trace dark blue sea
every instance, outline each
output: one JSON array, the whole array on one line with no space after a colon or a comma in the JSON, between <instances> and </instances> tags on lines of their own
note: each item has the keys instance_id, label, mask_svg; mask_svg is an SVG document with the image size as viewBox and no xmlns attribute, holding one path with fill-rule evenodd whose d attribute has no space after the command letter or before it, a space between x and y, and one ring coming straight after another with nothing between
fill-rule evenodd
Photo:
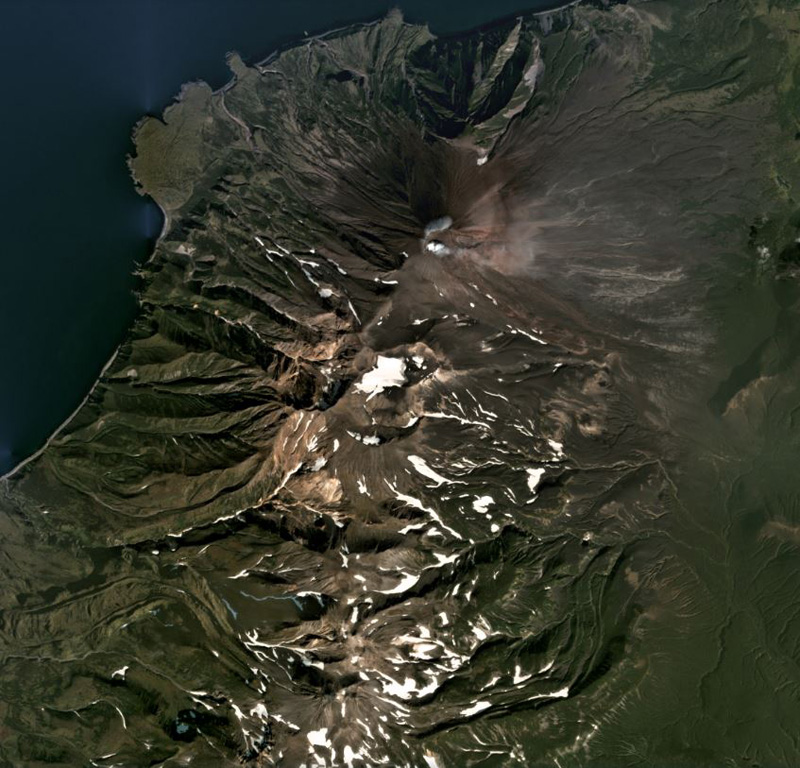
<instances>
[{"instance_id":1,"label":"dark blue sea","mask_svg":"<svg viewBox=\"0 0 800 768\"><path fill-rule=\"evenodd\" d=\"M47 437L79 404L126 331L136 311L134 269L148 254L162 225L159 209L135 193L125 162L133 126L144 113L160 114L185 81L203 79L218 88L230 78L223 59L227 51L238 50L246 60L259 60L279 46L305 34L380 16L397 3L384 0L349 0L344 4L315 0L0 0L0 64L5 75L0 140L2 251L0 255L0 474L40 447ZM521 7L518 0L408 0L400 5L409 21L428 21L433 31L444 34L464 30L526 8L553 6L553 1L537 0Z\"/></svg>"}]
</instances>

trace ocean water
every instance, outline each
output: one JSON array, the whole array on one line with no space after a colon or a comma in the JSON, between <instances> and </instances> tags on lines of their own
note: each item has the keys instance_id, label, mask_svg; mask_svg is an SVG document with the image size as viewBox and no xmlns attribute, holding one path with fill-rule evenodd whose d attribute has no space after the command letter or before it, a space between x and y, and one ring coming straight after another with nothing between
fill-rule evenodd
<instances>
[{"instance_id":1,"label":"ocean water","mask_svg":"<svg viewBox=\"0 0 800 768\"><path fill-rule=\"evenodd\" d=\"M149 270L145 318L101 390L44 455L0 484L0 765L119 765L463 765L797 765L800 520L796 475L800 405L800 289L791 264L800 222L767 184L776 168L798 187L792 128L752 118L756 92L769 104L782 55L763 62L764 38L720 40L713 66L705 59L708 39L755 21L745 6L672 1L657 8L567 11L445 45L413 48L421 30L386 22L283 53L261 78L245 77L214 101L225 107L204 124L222 156L217 177L185 205ZM159 112L184 80L202 77L217 87L226 79L223 51L236 47L251 61L290 38L384 10L348 6L346 17L293 4L273 27L282 5L153 4L53 7L58 44L93 75L81 81L43 57L38 80L62 82L61 101L16 85L34 108L63 113L4 127L23 136L4 145L23 184L6 184L10 264L6 283L7 380L20 394L3 400L28 438L32 417L59 422L86 391L76 386L64 412L45 411L41 393L67 395L57 364L92 379L134 312L131 271L159 231L159 213L133 193L123 162L132 116L120 89L138 87L139 112ZM464 96L485 137L499 128L486 104L482 66L494 49L523 51L491 102L510 123L489 155L439 139L422 142L395 107L400 103L448 134L458 122L441 101ZM498 5L452 13L439 4L431 25L442 33L504 13ZM140 160L186 169L155 128ZM529 112L513 120L514 94L542 66ZM103 103L118 105L123 138L101 150L113 122L96 117ZM707 110L686 120L684 94L703 88ZM785 25L754 11L775 51ZM6 71L24 71L32 50L20 41ZM125 227L99 214L118 192ZM72 164L72 175L47 172L48 157ZM192 141L195 128L175 122L178 145ZM739 67L740 93L718 77ZM235 145L230 118L242 120L244 143ZM104 46L76 46L88 28ZM675 107L664 115L665 82ZM800 94L779 104L793 114ZM361 114L365 90L378 95Z\"/></svg>"},{"instance_id":2,"label":"ocean water","mask_svg":"<svg viewBox=\"0 0 800 768\"><path fill-rule=\"evenodd\" d=\"M0 123L0 150L3 253L0 263L0 473L8 470L42 445L50 433L78 406L129 326L136 312L134 268L148 255L162 225L158 208L135 193L125 162L133 126L144 113L160 114L185 81L203 79L218 88L229 79L224 53L236 49L248 60L257 60L292 39L347 23L378 17L397 4L383 0L352 0L345 5L311 0L69 0L3 0L0 33L0 63L6 73L4 118ZM443 34L463 30L521 10L518 0L426 2L411 0L400 5L409 21L428 21L435 32ZM521 8L547 8L555 3L537 0Z\"/></svg>"}]
</instances>

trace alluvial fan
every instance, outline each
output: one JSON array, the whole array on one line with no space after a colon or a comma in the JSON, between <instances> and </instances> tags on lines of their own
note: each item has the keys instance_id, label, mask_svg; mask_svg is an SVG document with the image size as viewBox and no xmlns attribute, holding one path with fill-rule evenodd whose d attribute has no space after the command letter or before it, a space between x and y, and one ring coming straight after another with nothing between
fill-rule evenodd
<instances>
[{"instance_id":1,"label":"alluvial fan","mask_svg":"<svg viewBox=\"0 0 800 768\"><path fill-rule=\"evenodd\" d=\"M789 470L796 442L769 403L790 415L798 405L796 379L797 145L799 12L789 2L675 2L587 3L507 20L466 35L442 39L392 13L386 19L309 39L252 66L231 54L232 82L220 91L191 83L162 116L138 124L131 173L165 213L164 232L143 272L140 319L82 407L42 452L7 477L1 490L4 592L0 622L0 756L12 766L448 766L792 764L798 755L796 568L800 508ZM757 437L767 428L783 458L771 465ZM768 486L776 504L758 506Z\"/></svg>"}]
</instances>

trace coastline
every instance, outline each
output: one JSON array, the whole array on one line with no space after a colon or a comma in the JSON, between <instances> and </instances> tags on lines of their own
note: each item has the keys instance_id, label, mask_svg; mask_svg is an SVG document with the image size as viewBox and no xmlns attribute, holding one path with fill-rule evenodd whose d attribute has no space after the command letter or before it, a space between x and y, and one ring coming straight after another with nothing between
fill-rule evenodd
<instances>
[{"instance_id":1,"label":"coastline","mask_svg":"<svg viewBox=\"0 0 800 768\"><path fill-rule=\"evenodd\" d=\"M48 436L41 447L0 476L0 482L7 482L29 464L38 459L77 415L95 391L103 377L116 360L123 345L129 340L130 327L103 367L80 402L69 414ZM300 38L288 39L285 44L278 46L264 58L249 65L260 71L284 51L330 37L349 30L371 27L394 15L399 17L402 24L411 25L415 23L406 21L402 9L395 7L379 17L371 20L344 25ZM567 0L544 10L523 10L455 32L438 35L430 31L428 22L423 23L434 39L446 39L489 29L525 15L536 17L547 16L584 3L591 4L591 0ZM136 192L143 197L147 197L160 209L163 219L162 228L154 243L152 251L142 263L130 272L135 273L151 262L159 246L170 229L171 217L168 211L153 195L149 193L137 177L131 162L137 155L129 153L126 158L126 164ZM191 86L211 87L204 79L183 82L177 94L162 108L160 115L146 113L136 122L131 130L131 139L136 151L138 135L143 125L149 120L156 120L166 125L165 116L171 109L182 102ZM234 56L245 62L242 56L234 49L224 55L232 76L221 87L211 90L211 96L222 96L236 84L238 77L231 63ZM137 303L140 298L137 293Z\"/></svg>"},{"instance_id":2,"label":"coastline","mask_svg":"<svg viewBox=\"0 0 800 768\"><path fill-rule=\"evenodd\" d=\"M106 372L112 366L116 359L124 342L124 340L114 351L109 359L104 365L88 392L78 405L68 416L50 435L39 449L16 465L6 473L0 476L0 482L8 481L18 472L41 455L76 416L90 398Z\"/></svg>"}]
</instances>

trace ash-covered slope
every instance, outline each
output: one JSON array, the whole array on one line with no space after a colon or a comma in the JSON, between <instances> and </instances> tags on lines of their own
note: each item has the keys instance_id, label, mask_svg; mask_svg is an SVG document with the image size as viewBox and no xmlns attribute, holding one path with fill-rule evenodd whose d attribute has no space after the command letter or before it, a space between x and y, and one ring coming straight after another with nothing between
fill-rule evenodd
<instances>
[{"instance_id":1,"label":"ash-covered slope","mask_svg":"<svg viewBox=\"0 0 800 768\"><path fill-rule=\"evenodd\" d=\"M231 55L234 80L220 91L189 84L161 120L147 117L137 128L132 174L166 213L165 231L144 270L140 320L85 405L42 455L8 479L3 500L5 536L2 654L3 755L12 765L536 765L721 760L748 750L768 760L795 747L783 727L702 729L704 711L731 694L709 686L719 659L730 563L705 572L695 550L716 553L729 528L724 518L707 520L678 487L701 450L709 454L721 413L738 390L720 346L720 308L758 266L764 275L793 258L793 123L796 11L773 4L675 2L567 9L510 20L466 36L440 40L397 16L315 38L251 67Z\"/></svg>"}]
</instances>

